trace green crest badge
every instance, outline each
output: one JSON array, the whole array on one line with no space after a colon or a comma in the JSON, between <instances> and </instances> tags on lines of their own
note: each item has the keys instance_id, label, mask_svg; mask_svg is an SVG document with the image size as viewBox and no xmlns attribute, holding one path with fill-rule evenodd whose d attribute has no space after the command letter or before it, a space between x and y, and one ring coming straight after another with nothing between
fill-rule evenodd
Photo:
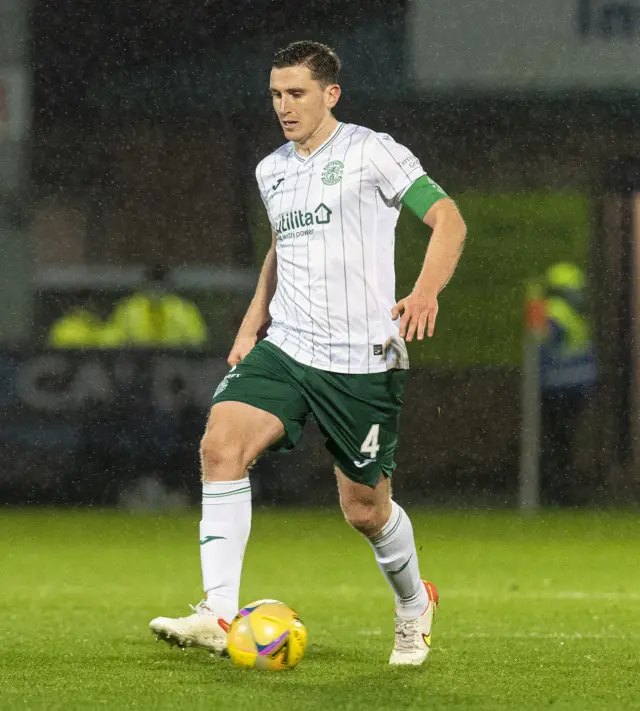
<instances>
[{"instance_id":1,"label":"green crest badge","mask_svg":"<svg viewBox=\"0 0 640 711\"><path fill-rule=\"evenodd\" d=\"M322 174L322 182L326 185L336 185L342 178L344 168L344 164L340 160L335 160L328 163L324 168Z\"/></svg>"}]
</instances>

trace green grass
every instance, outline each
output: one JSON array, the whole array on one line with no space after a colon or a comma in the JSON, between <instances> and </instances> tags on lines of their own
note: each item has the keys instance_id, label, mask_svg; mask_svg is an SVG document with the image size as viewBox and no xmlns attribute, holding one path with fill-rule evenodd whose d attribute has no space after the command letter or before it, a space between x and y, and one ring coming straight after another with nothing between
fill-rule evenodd
<instances>
[{"instance_id":1,"label":"green grass","mask_svg":"<svg viewBox=\"0 0 640 711\"><path fill-rule=\"evenodd\" d=\"M540 277L549 266L558 261L572 261L585 267L588 256L589 230L589 208L586 196L576 192L534 192L523 193L487 193L465 192L455 196L468 228L467 242L458 268L450 284L441 294L436 335L425 342L409 344L412 364L460 367L484 365L516 366L521 364L525 284L528 279ZM427 242L425 228L407 210L403 210L398 227L396 254L397 292L402 295L411 291L420 268Z\"/></svg>"},{"instance_id":2,"label":"green grass","mask_svg":"<svg viewBox=\"0 0 640 711\"><path fill-rule=\"evenodd\" d=\"M605 513L546 514L529 520L515 514L412 512L423 570L440 588L441 604L434 632L434 650L425 668L392 670L386 663L392 643L391 597L365 543L343 523L337 512L257 511L246 559L242 600L275 596L296 607L309 627L310 647L298 670L281 674L244 672L199 650L180 651L154 642L146 627L149 619L159 614L183 614L199 599L198 512L164 517L97 512L23 511L0 513L0 709L49 711L83 709L221 710L270 709L447 709L640 709L640 530L636 515Z\"/></svg>"}]
</instances>

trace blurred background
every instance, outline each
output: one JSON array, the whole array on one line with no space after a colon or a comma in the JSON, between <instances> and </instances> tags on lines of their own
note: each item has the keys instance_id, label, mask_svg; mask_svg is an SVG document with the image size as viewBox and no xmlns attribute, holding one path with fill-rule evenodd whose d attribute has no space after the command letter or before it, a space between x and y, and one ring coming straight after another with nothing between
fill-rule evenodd
<instances>
[{"instance_id":1,"label":"blurred background","mask_svg":"<svg viewBox=\"0 0 640 711\"><path fill-rule=\"evenodd\" d=\"M405 501L463 506L625 506L638 502L640 458L637 319L640 216L640 1L540 0L535 5L489 0L467 4L433 0L279 3L262 0L135 0L0 0L0 501L10 504L55 503L158 507L187 506L199 499L198 446L213 390L226 371L226 356L252 293L271 236L254 181L255 165L283 141L266 93L273 51L295 39L315 39L335 47L344 64L338 119L388 132L418 155L428 173L456 199L469 227L467 246L455 278L442 295L436 337L411 347L412 367L401 431L396 488ZM336 499L329 460L318 432L310 422L302 444L291 456L265 456L255 468L256 499L263 504L325 504ZM429 237L413 216L402 213L397 236L398 295L411 289Z\"/></svg>"}]
</instances>

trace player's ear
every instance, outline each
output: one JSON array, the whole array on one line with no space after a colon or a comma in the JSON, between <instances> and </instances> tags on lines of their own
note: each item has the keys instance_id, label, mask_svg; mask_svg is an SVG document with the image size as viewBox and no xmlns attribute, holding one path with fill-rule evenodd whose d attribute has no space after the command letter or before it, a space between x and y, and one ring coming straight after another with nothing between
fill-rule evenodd
<instances>
[{"instance_id":1,"label":"player's ear","mask_svg":"<svg viewBox=\"0 0 640 711\"><path fill-rule=\"evenodd\" d=\"M326 87L325 92L325 100L327 108L332 109L337 103L340 97L341 93L341 87L337 84L333 84Z\"/></svg>"}]
</instances>

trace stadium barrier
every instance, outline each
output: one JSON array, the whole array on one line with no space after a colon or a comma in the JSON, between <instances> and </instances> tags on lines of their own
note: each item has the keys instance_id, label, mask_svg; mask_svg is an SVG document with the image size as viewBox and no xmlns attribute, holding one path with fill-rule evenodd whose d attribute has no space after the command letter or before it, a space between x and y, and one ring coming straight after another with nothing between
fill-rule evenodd
<instances>
[{"instance_id":1,"label":"stadium barrier","mask_svg":"<svg viewBox=\"0 0 640 711\"><path fill-rule=\"evenodd\" d=\"M50 502L115 505L124 489L143 476L158 477L168 489L184 490L194 504L199 498L198 448L214 388L228 368L224 359L201 353L132 350L23 352L0 350L0 502L19 504L27 502ZM519 416L518 370L490 369L459 372L417 368L410 371L397 456L398 470L394 485L397 494L416 503L445 500L477 502L484 497L503 503L516 496ZM290 455L267 455L255 465L256 497L264 502L326 504L335 503L335 485L323 437L311 421L300 446Z\"/></svg>"}]
</instances>

